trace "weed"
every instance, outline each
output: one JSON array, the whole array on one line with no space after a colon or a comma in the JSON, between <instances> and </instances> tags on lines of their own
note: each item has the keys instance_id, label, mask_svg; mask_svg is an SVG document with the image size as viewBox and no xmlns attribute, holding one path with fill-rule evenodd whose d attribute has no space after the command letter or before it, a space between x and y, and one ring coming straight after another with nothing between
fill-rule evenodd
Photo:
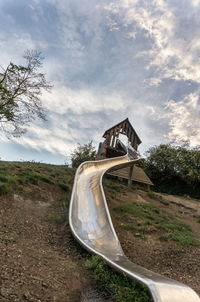
<instances>
[{"instance_id":1,"label":"weed","mask_svg":"<svg viewBox=\"0 0 200 302\"><path fill-rule=\"evenodd\" d=\"M69 203L70 199L68 198L60 198L59 203L60 201L60 206L58 211L56 213L52 215L47 217L46 220L47 221L52 222L50 223L60 224L64 223L66 221L67 217L68 210L69 206Z\"/></svg>"},{"instance_id":2,"label":"weed","mask_svg":"<svg viewBox=\"0 0 200 302\"><path fill-rule=\"evenodd\" d=\"M149 198L154 199L156 198L156 196L154 192L152 191L148 191L147 194Z\"/></svg>"},{"instance_id":3,"label":"weed","mask_svg":"<svg viewBox=\"0 0 200 302\"><path fill-rule=\"evenodd\" d=\"M23 185L25 184L25 179L20 177L17 178L18 184Z\"/></svg>"},{"instance_id":4,"label":"weed","mask_svg":"<svg viewBox=\"0 0 200 302\"><path fill-rule=\"evenodd\" d=\"M74 181L74 178L72 176L68 181L69 184L72 185L73 185Z\"/></svg>"},{"instance_id":5,"label":"weed","mask_svg":"<svg viewBox=\"0 0 200 302\"><path fill-rule=\"evenodd\" d=\"M0 181L5 183L9 183L12 184L10 183L17 184L17 179L15 177L6 175L1 175L0 173Z\"/></svg>"},{"instance_id":6,"label":"weed","mask_svg":"<svg viewBox=\"0 0 200 302\"><path fill-rule=\"evenodd\" d=\"M148 220L148 223L142 224L143 223L126 224L124 225L124 229L132 232L135 237L138 237L145 238L145 234L149 234L155 231L154 227L153 229L150 222Z\"/></svg>"},{"instance_id":7,"label":"weed","mask_svg":"<svg viewBox=\"0 0 200 302\"><path fill-rule=\"evenodd\" d=\"M55 173L51 173L50 176L50 177L55 178L56 176L56 174Z\"/></svg>"},{"instance_id":8,"label":"weed","mask_svg":"<svg viewBox=\"0 0 200 302\"><path fill-rule=\"evenodd\" d=\"M13 184L17 184L18 183L17 178L16 178L13 176L9 174L9 169L6 167L0 167L0 195L7 194L11 192L11 187Z\"/></svg>"},{"instance_id":9,"label":"weed","mask_svg":"<svg viewBox=\"0 0 200 302\"><path fill-rule=\"evenodd\" d=\"M189 225L185 224L177 219L169 213L159 209L155 206L150 204L132 203L128 203L115 207L115 211L119 213L130 214L137 218L142 219L146 223L151 224L155 228L163 232L160 237L160 239L165 240L172 240L176 241L179 245L199 245L200 243L195 237Z\"/></svg>"},{"instance_id":10,"label":"weed","mask_svg":"<svg viewBox=\"0 0 200 302\"><path fill-rule=\"evenodd\" d=\"M2 182L0 182L0 195L2 195L10 193L11 189L11 188L10 184Z\"/></svg>"},{"instance_id":11,"label":"weed","mask_svg":"<svg viewBox=\"0 0 200 302\"><path fill-rule=\"evenodd\" d=\"M103 187L105 188L105 192L112 194L112 195L114 198L116 194L123 194L127 191L127 187L123 184L121 184L115 180L114 179L106 178L104 179L103 180Z\"/></svg>"},{"instance_id":12,"label":"weed","mask_svg":"<svg viewBox=\"0 0 200 302\"><path fill-rule=\"evenodd\" d=\"M46 221L56 224L61 224L65 222L66 220L66 213L62 210L58 212L53 215L47 217Z\"/></svg>"},{"instance_id":13,"label":"weed","mask_svg":"<svg viewBox=\"0 0 200 302\"><path fill-rule=\"evenodd\" d=\"M44 175L40 175L39 178L40 180L47 183L52 184L54 183L53 179Z\"/></svg>"},{"instance_id":14,"label":"weed","mask_svg":"<svg viewBox=\"0 0 200 302\"><path fill-rule=\"evenodd\" d=\"M63 182L59 181L58 184L60 188L66 192L70 191L70 186L67 184Z\"/></svg>"},{"instance_id":15,"label":"weed","mask_svg":"<svg viewBox=\"0 0 200 302\"><path fill-rule=\"evenodd\" d=\"M29 182L35 185L38 185L39 177L39 175L34 173L32 174L30 174L26 176L26 178L28 181Z\"/></svg>"},{"instance_id":16,"label":"weed","mask_svg":"<svg viewBox=\"0 0 200 302\"><path fill-rule=\"evenodd\" d=\"M86 266L91 272L94 278L102 289L107 291L112 294L113 298L118 302L132 302L133 300L136 302L153 302L146 287L140 284L135 282L127 277L126 275L115 272L108 266L104 260L97 256L93 256L86 261Z\"/></svg>"},{"instance_id":17,"label":"weed","mask_svg":"<svg viewBox=\"0 0 200 302\"><path fill-rule=\"evenodd\" d=\"M168 206L169 204L169 202L163 199L164 198L160 195L159 197L158 195L158 200L159 200L161 204Z\"/></svg>"},{"instance_id":18,"label":"weed","mask_svg":"<svg viewBox=\"0 0 200 302\"><path fill-rule=\"evenodd\" d=\"M2 239L7 243L12 243L16 242L16 240L14 236L12 235L7 235Z\"/></svg>"}]
</instances>

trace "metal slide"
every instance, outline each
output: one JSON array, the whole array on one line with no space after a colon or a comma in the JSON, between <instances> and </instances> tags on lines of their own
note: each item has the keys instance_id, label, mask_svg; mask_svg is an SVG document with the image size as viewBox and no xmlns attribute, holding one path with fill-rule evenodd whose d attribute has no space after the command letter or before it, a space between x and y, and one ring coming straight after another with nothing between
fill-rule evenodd
<instances>
[{"instance_id":1,"label":"metal slide","mask_svg":"<svg viewBox=\"0 0 200 302\"><path fill-rule=\"evenodd\" d=\"M154 302L200 302L200 298L190 287L171 279L165 277L137 265L128 260L123 251L118 238L115 232L110 216L103 189L102 184L102 178L105 172L116 168L129 166L133 165L136 161L130 160L128 155L125 156L102 160L82 163L77 170L74 182L70 205L69 216L69 222L72 233L78 242L91 253L101 256L109 265L120 272L123 272L133 279L147 286Z\"/></svg>"}]
</instances>

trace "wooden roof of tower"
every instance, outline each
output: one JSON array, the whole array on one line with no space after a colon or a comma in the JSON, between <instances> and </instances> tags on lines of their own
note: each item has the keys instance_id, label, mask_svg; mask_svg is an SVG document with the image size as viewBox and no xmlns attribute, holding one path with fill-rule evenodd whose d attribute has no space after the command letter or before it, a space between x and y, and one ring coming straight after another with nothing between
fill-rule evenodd
<instances>
[{"instance_id":1,"label":"wooden roof of tower","mask_svg":"<svg viewBox=\"0 0 200 302\"><path fill-rule=\"evenodd\" d=\"M119 133L127 135L128 138L133 148L135 148L137 151L137 146L142 143L140 139L130 122L128 118L126 118L126 119L122 121L105 131L105 132L103 135L104 138L106 138L107 134L111 134L116 133L116 131L117 129Z\"/></svg>"}]
</instances>

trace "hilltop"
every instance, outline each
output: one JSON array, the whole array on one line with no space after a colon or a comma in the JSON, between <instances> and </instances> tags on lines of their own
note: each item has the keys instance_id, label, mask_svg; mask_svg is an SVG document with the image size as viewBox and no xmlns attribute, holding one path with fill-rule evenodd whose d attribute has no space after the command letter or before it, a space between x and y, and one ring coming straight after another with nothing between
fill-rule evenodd
<instances>
[{"instance_id":1,"label":"hilltop","mask_svg":"<svg viewBox=\"0 0 200 302\"><path fill-rule=\"evenodd\" d=\"M68 222L68 209L75 170L66 166L60 166L29 162L0 162L0 237L1 251L0 264L1 268L0 277L0 300L16 302L29 301L35 302L44 301L54 302L59 301L82 302L91 301L115 301L110 296L111 290L108 284L108 275L111 271L105 273L103 277L98 271L99 267L98 261L81 248L71 235ZM105 177L103 183L113 223L125 253L133 262L159 273L187 284L199 293L200 283L199 277L200 273L199 261L200 253L199 245L200 241L200 204L199 200L147 191L135 183L129 188L124 184L111 177ZM123 286L116 285L118 293L123 292ZM127 300L115 296L116 301L131 301ZM109 281L114 282L110 274ZM151 301L147 296L144 301ZM140 293L144 290L139 288Z\"/></svg>"}]
</instances>

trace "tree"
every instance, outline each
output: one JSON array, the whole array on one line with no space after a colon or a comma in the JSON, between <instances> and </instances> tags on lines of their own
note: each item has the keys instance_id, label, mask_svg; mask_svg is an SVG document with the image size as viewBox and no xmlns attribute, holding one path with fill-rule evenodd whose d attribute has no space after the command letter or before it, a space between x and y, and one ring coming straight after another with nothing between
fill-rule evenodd
<instances>
[{"instance_id":1,"label":"tree","mask_svg":"<svg viewBox=\"0 0 200 302\"><path fill-rule=\"evenodd\" d=\"M91 141L87 144L81 145L79 142L78 145L71 154L72 167L75 168L77 168L82 162L87 161L95 160L96 153L95 148L92 144L92 141Z\"/></svg>"},{"instance_id":2,"label":"tree","mask_svg":"<svg viewBox=\"0 0 200 302\"><path fill-rule=\"evenodd\" d=\"M11 61L5 70L1 66L2 72L0 76L0 127L7 135L20 136L25 133L30 122L36 118L36 117L42 120L45 120L45 115L40 98L43 90L50 91L52 86L46 79L44 74L39 71L42 66L43 57L39 51L31 50L33 51L27 50L23 56L26 61L25 66L13 64Z\"/></svg>"},{"instance_id":3,"label":"tree","mask_svg":"<svg viewBox=\"0 0 200 302\"><path fill-rule=\"evenodd\" d=\"M199 198L200 196L200 147L190 148L186 145L180 146L174 146L170 144L163 144L150 148L147 152L147 158L141 162L141 165L152 180L155 186L154 188L164 192L176 194L185 194Z\"/></svg>"}]
</instances>

